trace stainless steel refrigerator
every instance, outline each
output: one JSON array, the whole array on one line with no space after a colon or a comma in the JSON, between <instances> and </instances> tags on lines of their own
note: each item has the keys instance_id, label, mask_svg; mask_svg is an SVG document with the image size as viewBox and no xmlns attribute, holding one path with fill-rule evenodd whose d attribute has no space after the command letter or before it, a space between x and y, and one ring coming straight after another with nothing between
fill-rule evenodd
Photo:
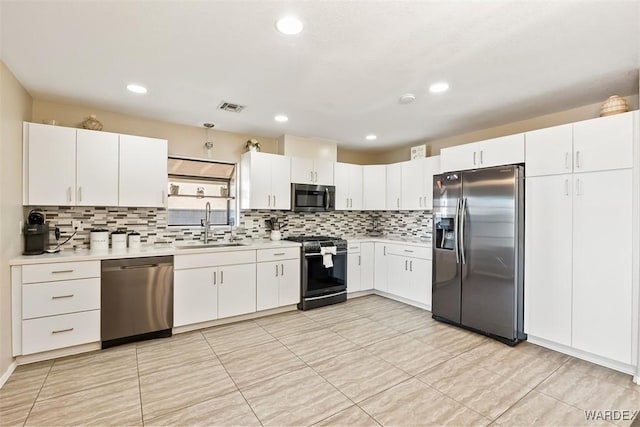
<instances>
[{"instance_id":1,"label":"stainless steel refrigerator","mask_svg":"<svg viewBox=\"0 0 640 427\"><path fill-rule=\"evenodd\" d=\"M433 220L433 253L432 312L435 319L458 325L486 334L509 344L514 344L526 338L523 329L523 287L524 203L523 166L514 165L501 167L446 173L434 177Z\"/></svg>"}]
</instances>

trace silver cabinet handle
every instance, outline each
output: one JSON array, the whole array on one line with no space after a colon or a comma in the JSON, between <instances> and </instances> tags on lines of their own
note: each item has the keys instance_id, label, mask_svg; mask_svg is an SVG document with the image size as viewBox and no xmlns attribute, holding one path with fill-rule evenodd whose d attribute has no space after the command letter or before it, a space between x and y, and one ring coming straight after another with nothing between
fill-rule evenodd
<instances>
[{"instance_id":1,"label":"silver cabinet handle","mask_svg":"<svg viewBox=\"0 0 640 427\"><path fill-rule=\"evenodd\" d=\"M569 180L567 179L565 179L565 195L568 196L569 196Z\"/></svg>"},{"instance_id":2,"label":"silver cabinet handle","mask_svg":"<svg viewBox=\"0 0 640 427\"><path fill-rule=\"evenodd\" d=\"M54 330L50 333L55 334L67 332L73 331L75 329L73 328L70 328L66 329L58 330Z\"/></svg>"},{"instance_id":3,"label":"silver cabinet handle","mask_svg":"<svg viewBox=\"0 0 640 427\"><path fill-rule=\"evenodd\" d=\"M270 208L271 204L271 195L268 195L268 205Z\"/></svg>"},{"instance_id":4,"label":"silver cabinet handle","mask_svg":"<svg viewBox=\"0 0 640 427\"><path fill-rule=\"evenodd\" d=\"M415 252L412 250L406 250L405 248L404 252L411 253Z\"/></svg>"},{"instance_id":5,"label":"silver cabinet handle","mask_svg":"<svg viewBox=\"0 0 640 427\"><path fill-rule=\"evenodd\" d=\"M480 153L480 164L483 164L483 150L481 150Z\"/></svg>"},{"instance_id":6,"label":"silver cabinet handle","mask_svg":"<svg viewBox=\"0 0 640 427\"><path fill-rule=\"evenodd\" d=\"M315 171L315 181L317 184L318 180L317 171L316 173Z\"/></svg>"},{"instance_id":7,"label":"silver cabinet handle","mask_svg":"<svg viewBox=\"0 0 640 427\"><path fill-rule=\"evenodd\" d=\"M78 187L78 201L81 202L82 200L82 187L80 187L82 186Z\"/></svg>"},{"instance_id":8,"label":"silver cabinet handle","mask_svg":"<svg viewBox=\"0 0 640 427\"><path fill-rule=\"evenodd\" d=\"M566 169L570 169L569 160L569 152L565 152L565 167Z\"/></svg>"},{"instance_id":9,"label":"silver cabinet handle","mask_svg":"<svg viewBox=\"0 0 640 427\"><path fill-rule=\"evenodd\" d=\"M412 269L412 265L413 261L411 260L409 264L410 269L411 273L413 270Z\"/></svg>"},{"instance_id":10,"label":"silver cabinet handle","mask_svg":"<svg viewBox=\"0 0 640 427\"><path fill-rule=\"evenodd\" d=\"M221 284L225 283L224 282L224 279L223 272L221 269L220 273L221 279Z\"/></svg>"},{"instance_id":11,"label":"silver cabinet handle","mask_svg":"<svg viewBox=\"0 0 640 427\"><path fill-rule=\"evenodd\" d=\"M405 271L408 270L408 260L405 260Z\"/></svg>"},{"instance_id":12,"label":"silver cabinet handle","mask_svg":"<svg viewBox=\"0 0 640 427\"><path fill-rule=\"evenodd\" d=\"M310 171L310 180L313 184L314 179L313 178L313 171Z\"/></svg>"},{"instance_id":13,"label":"silver cabinet handle","mask_svg":"<svg viewBox=\"0 0 640 427\"><path fill-rule=\"evenodd\" d=\"M423 199L421 195L419 198L419 206L422 207L422 199Z\"/></svg>"},{"instance_id":14,"label":"silver cabinet handle","mask_svg":"<svg viewBox=\"0 0 640 427\"><path fill-rule=\"evenodd\" d=\"M580 157L580 150L576 151L576 168L578 168L578 170L581 166Z\"/></svg>"},{"instance_id":15,"label":"silver cabinet handle","mask_svg":"<svg viewBox=\"0 0 640 427\"><path fill-rule=\"evenodd\" d=\"M75 270L71 269L69 270L63 270L53 271L50 273L54 274L58 274L71 273Z\"/></svg>"},{"instance_id":16,"label":"silver cabinet handle","mask_svg":"<svg viewBox=\"0 0 640 427\"><path fill-rule=\"evenodd\" d=\"M277 196L273 195L273 206L276 207L276 197Z\"/></svg>"},{"instance_id":17,"label":"silver cabinet handle","mask_svg":"<svg viewBox=\"0 0 640 427\"><path fill-rule=\"evenodd\" d=\"M476 165L476 152L473 152L473 165Z\"/></svg>"},{"instance_id":18,"label":"silver cabinet handle","mask_svg":"<svg viewBox=\"0 0 640 427\"><path fill-rule=\"evenodd\" d=\"M383 255L386 256L386 246L383 246Z\"/></svg>"},{"instance_id":19,"label":"silver cabinet handle","mask_svg":"<svg viewBox=\"0 0 640 427\"><path fill-rule=\"evenodd\" d=\"M285 275L284 274L284 264L281 264L281 276Z\"/></svg>"},{"instance_id":20,"label":"silver cabinet handle","mask_svg":"<svg viewBox=\"0 0 640 427\"><path fill-rule=\"evenodd\" d=\"M52 300L68 298L70 298L74 297L74 294L67 294L69 295L53 296L52 295Z\"/></svg>"},{"instance_id":21,"label":"silver cabinet handle","mask_svg":"<svg viewBox=\"0 0 640 427\"><path fill-rule=\"evenodd\" d=\"M278 277L278 266L276 263L275 268L275 276Z\"/></svg>"},{"instance_id":22,"label":"silver cabinet handle","mask_svg":"<svg viewBox=\"0 0 640 427\"><path fill-rule=\"evenodd\" d=\"M70 186L69 186L67 190L67 199L70 204L72 200L72 190Z\"/></svg>"},{"instance_id":23,"label":"silver cabinet handle","mask_svg":"<svg viewBox=\"0 0 640 427\"><path fill-rule=\"evenodd\" d=\"M277 256L283 256L286 254L284 253L275 253L272 255Z\"/></svg>"},{"instance_id":24,"label":"silver cabinet handle","mask_svg":"<svg viewBox=\"0 0 640 427\"><path fill-rule=\"evenodd\" d=\"M579 177L576 181L576 196L580 196L581 194L581 187L580 180Z\"/></svg>"},{"instance_id":25,"label":"silver cabinet handle","mask_svg":"<svg viewBox=\"0 0 640 427\"><path fill-rule=\"evenodd\" d=\"M400 200L401 199L397 198L397 204L398 210L400 207Z\"/></svg>"},{"instance_id":26,"label":"silver cabinet handle","mask_svg":"<svg viewBox=\"0 0 640 427\"><path fill-rule=\"evenodd\" d=\"M213 275L213 284L215 285L217 284L217 280L216 273L214 270Z\"/></svg>"},{"instance_id":27,"label":"silver cabinet handle","mask_svg":"<svg viewBox=\"0 0 640 427\"><path fill-rule=\"evenodd\" d=\"M361 263L361 257L359 254L358 259L358 264L360 267Z\"/></svg>"}]
</instances>

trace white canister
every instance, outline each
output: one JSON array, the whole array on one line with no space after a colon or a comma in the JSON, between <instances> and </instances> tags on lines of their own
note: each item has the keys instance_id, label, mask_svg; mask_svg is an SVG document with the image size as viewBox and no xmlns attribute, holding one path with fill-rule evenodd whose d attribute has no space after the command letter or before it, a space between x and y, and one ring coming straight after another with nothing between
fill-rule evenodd
<instances>
[{"instance_id":1,"label":"white canister","mask_svg":"<svg viewBox=\"0 0 640 427\"><path fill-rule=\"evenodd\" d=\"M279 230L271 230L270 235L270 239L273 241L277 241L281 240L281 231Z\"/></svg>"},{"instance_id":2,"label":"white canister","mask_svg":"<svg viewBox=\"0 0 640 427\"><path fill-rule=\"evenodd\" d=\"M140 249L141 243L141 237L140 233L134 232L130 233L129 232L128 239L129 248L132 249Z\"/></svg>"},{"instance_id":3,"label":"white canister","mask_svg":"<svg viewBox=\"0 0 640 427\"><path fill-rule=\"evenodd\" d=\"M104 229L92 229L90 232L90 250L108 250L109 246L109 234L108 230Z\"/></svg>"},{"instance_id":4,"label":"white canister","mask_svg":"<svg viewBox=\"0 0 640 427\"><path fill-rule=\"evenodd\" d=\"M117 230L119 231L114 231L111 235L111 245L113 250L121 250L126 249L127 245L127 235L126 231L122 230Z\"/></svg>"}]
</instances>

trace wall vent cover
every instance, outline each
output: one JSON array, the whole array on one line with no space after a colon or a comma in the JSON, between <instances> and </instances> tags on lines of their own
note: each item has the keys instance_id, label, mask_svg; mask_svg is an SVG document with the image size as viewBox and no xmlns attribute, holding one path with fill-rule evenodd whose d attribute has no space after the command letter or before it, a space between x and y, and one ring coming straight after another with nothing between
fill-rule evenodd
<instances>
[{"instance_id":1,"label":"wall vent cover","mask_svg":"<svg viewBox=\"0 0 640 427\"><path fill-rule=\"evenodd\" d=\"M246 106L241 105L224 101L219 104L218 109L231 112L240 113Z\"/></svg>"}]
</instances>

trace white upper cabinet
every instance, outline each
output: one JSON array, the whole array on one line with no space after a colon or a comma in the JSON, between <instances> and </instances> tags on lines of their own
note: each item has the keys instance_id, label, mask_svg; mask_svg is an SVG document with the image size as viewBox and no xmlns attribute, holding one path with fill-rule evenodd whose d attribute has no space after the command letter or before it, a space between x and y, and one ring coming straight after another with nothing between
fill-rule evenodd
<instances>
[{"instance_id":1,"label":"white upper cabinet","mask_svg":"<svg viewBox=\"0 0 640 427\"><path fill-rule=\"evenodd\" d=\"M402 186L402 163L392 164L386 165L386 205L385 203L386 210L401 210Z\"/></svg>"},{"instance_id":2,"label":"white upper cabinet","mask_svg":"<svg viewBox=\"0 0 640 427\"><path fill-rule=\"evenodd\" d=\"M77 156L76 167L76 205L83 206L118 206L119 168L119 135L112 133L77 129L76 152Z\"/></svg>"},{"instance_id":3,"label":"white upper cabinet","mask_svg":"<svg viewBox=\"0 0 640 427\"><path fill-rule=\"evenodd\" d=\"M127 135L120 135L119 165L119 206L166 207L167 163L168 150L167 141L153 138Z\"/></svg>"},{"instance_id":4,"label":"white upper cabinet","mask_svg":"<svg viewBox=\"0 0 640 427\"><path fill-rule=\"evenodd\" d=\"M364 165L362 171L363 169L363 210L384 210L386 206L386 200L385 196L386 192L386 165Z\"/></svg>"},{"instance_id":5,"label":"white upper cabinet","mask_svg":"<svg viewBox=\"0 0 640 427\"><path fill-rule=\"evenodd\" d=\"M24 187L23 205L83 206L121 206L166 207L167 165L168 148L166 140L39 124L24 122Z\"/></svg>"},{"instance_id":6,"label":"white upper cabinet","mask_svg":"<svg viewBox=\"0 0 640 427\"><path fill-rule=\"evenodd\" d=\"M423 162L419 159L400 163L401 167L401 193L400 197L402 210L417 210L422 209L424 201L424 179Z\"/></svg>"},{"instance_id":7,"label":"white upper cabinet","mask_svg":"<svg viewBox=\"0 0 640 427\"><path fill-rule=\"evenodd\" d=\"M242 155L240 167L240 197L241 209L276 209L289 210L291 206L291 165L290 158L285 156L258 152L249 152Z\"/></svg>"},{"instance_id":8,"label":"white upper cabinet","mask_svg":"<svg viewBox=\"0 0 640 427\"><path fill-rule=\"evenodd\" d=\"M433 176L440 174L440 156L433 156L423 159L424 168L423 183L424 201L422 205L422 209L429 210L433 209Z\"/></svg>"},{"instance_id":9,"label":"white upper cabinet","mask_svg":"<svg viewBox=\"0 0 640 427\"><path fill-rule=\"evenodd\" d=\"M71 128L29 123L25 123L23 128L24 132L24 150L23 205L43 205L64 206L75 205L76 171L76 129Z\"/></svg>"},{"instance_id":10,"label":"white upper cabinet","mask_svg":"<svg viewBox=\"0 0 640 427\"><path fill-rule=\"evenodd\" d=\"M633 164L633 125L634 111L622 114L574 123L573 127L574 169L575 173L601 170L607 170L625 168L631 168Z\"/></svg>"},{"instance_id":11,"label":"white upper cabinet","mask_svg":"<svg viewBox=\"0 0 640 427\"><path fill-rule=\"evenodd\" d=\"M569 124L527 132L525 136L526 141L525 150L526 167L525 172L528 177L571 173L573 166L573 125Z\"/></svg>"},{"instance_id":12,"label":"white upper cabinet","mask_svg":"<svg viewBox=\"0 0 640 427\"><path fill-rule=\"evenodd\" d=\"M315 185L334 185L334 163L330 161L317 159L295 157L291 157L291 182L294 183L310 184Z\"/></svg>"},{"instance_id":13,"label":"white upper cabinet","mask_svg":"<svg viewBox=\"0 0 640 427\"><path fill-rule=\"evenodd\" d=\"M336 191L335 196L336 200L335 205L336 210L362 210L363 198L363 167L359 165L344 163L336 163L334 173Z\"/></svg>"},{"instance_id":14,"label":"white upper cabinet","mask_svg":"<svg viewBox=\"0 0 640 427\"><path fill-rule=\"evenodd\" d=\"M483 168L503 165L524 163L525 156L524 143L524 133L512 135L442 149L440 158L441 170L445 172Z\"/></svg>"}]
</instances>

